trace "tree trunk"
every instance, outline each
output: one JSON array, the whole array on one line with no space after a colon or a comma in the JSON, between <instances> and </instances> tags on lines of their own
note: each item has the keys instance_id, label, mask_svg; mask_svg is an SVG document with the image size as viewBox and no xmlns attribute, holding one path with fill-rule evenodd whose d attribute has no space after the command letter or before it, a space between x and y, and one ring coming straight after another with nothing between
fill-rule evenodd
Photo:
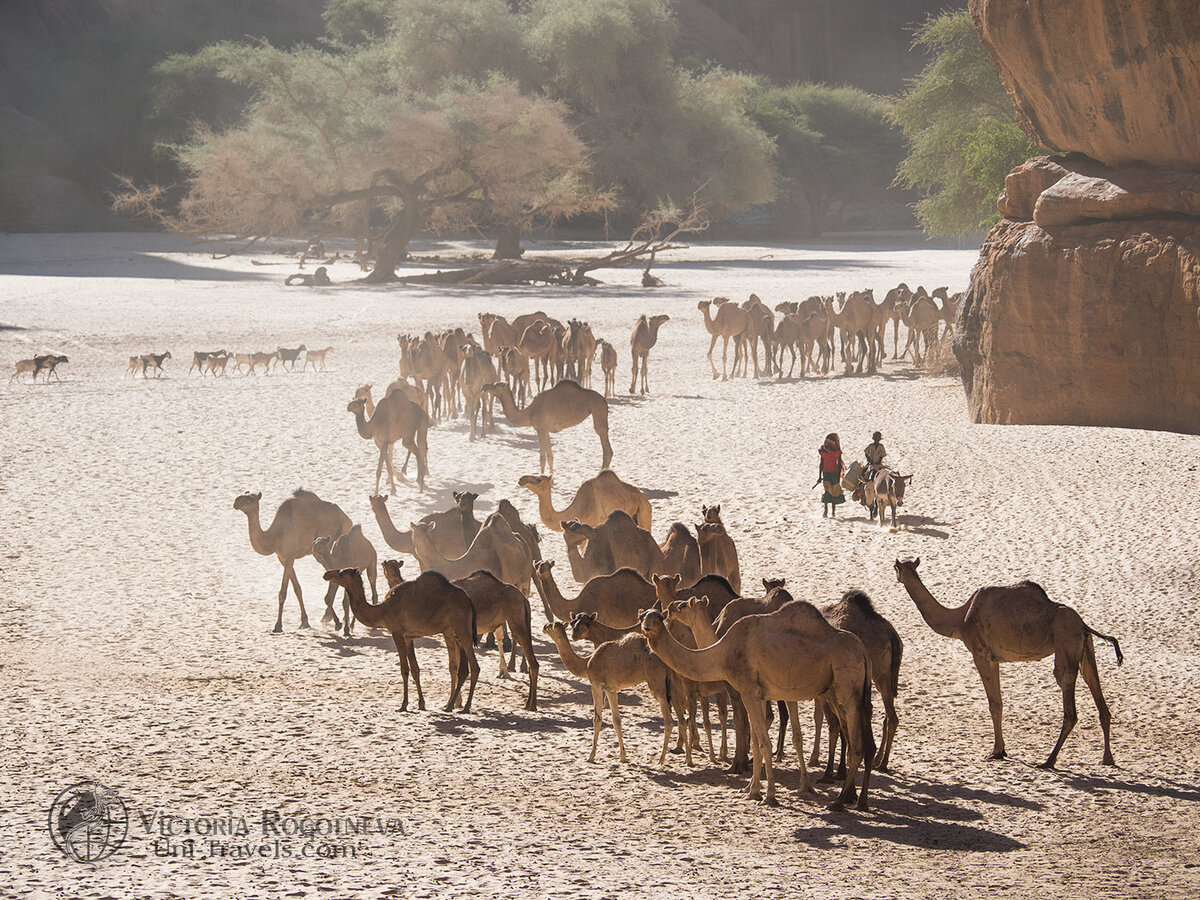
<instances>
[{"instance_id":1,"label":"tree trunk","mask_svg":"<svg viewBox=\"0 0 1200 900\"><path fill-rule=\"evenodd\" d=\"M508 224L500 226L496 247L492 259L519 259L525 251L521 246L521 230L519 226Z\"/></svg>"},{"instance_id":2,"label":"tree trunk","mask_svg":"<svg viewBox=\"0 0 1200 900\"><path fill-rule=\"evenodd\" d=\"M376 257L374 269L362 280L367 283L384 283L396 280L395 267L407 256L407 246L418 231L423 217L418 204L405 204L404 208L388 227L380 242Z\"/></svg>"}]
</instances>

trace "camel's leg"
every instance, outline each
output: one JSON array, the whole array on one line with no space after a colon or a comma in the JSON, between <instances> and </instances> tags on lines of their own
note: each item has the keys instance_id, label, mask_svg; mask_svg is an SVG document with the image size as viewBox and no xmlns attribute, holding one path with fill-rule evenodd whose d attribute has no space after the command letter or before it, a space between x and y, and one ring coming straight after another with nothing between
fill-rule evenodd
<instances>
[{"instance_id":1,"label":"camel's leg","mask_svg":"<svg viewBox=\"0 0 1200 900\"><path fill-rule=\"evenodd\" d=\"M404 639L393 635L393 639L396 647L400 662L403 684L403 690L402 703L400 709L402 711L407 711L409 698L409 682L410 670L408 646Z\"/></svg>"},{"instance_id":2,"label":"camel's leg","mask_svg":"<svg viewBox=\"0 0 1200 900\"><path fill-rule=\"evenodd\" d=\"M294 561L287 566L286 574L290 575L290 580L296 596L301 615L300 629L311 628L307 615L303 600L301 587L297 576L294 569Z\"/></svg>"},{"instance_id":3,"label":"camel's leg","mask_svg":"<svg viewBox=\"0 0 1200 900\"><path fill-rule=\"evenodd\" d=\"M415 646L411 639L405 638L406 653L410 669L417 694L418 700L418 709L424 711L426 706L420 681L420 669L415 651Z\"/></svg>"},{"instance_id":4,"label":"camel's leg","mask_svg":"<svg viewBox=\"0 0 1200 900\"><path fill-rule=\"evenodd\" d=\"M663 741L659 761L660 768L664 768L674 722L671 705L667 700L665 693L660 695L656 692L655 696L658 701L663 719ZM686 765L691 766L690 751L690 740L687 753ZM686 732L687 726L686 721L680 727ZM615 704L614 706L614 717L615 715Z\"/></svg>"},{"instance_id":5,"label":"camel's leg","mask_svg":"<svg viewBox=\"0 0 1200 900\"><path fill-rule=\"evenodd\" d=\"M602 713L604 702L603 690L598 683L592 682L591 686L594 707L593 714L593 739L591 751L588 761L594 763L596 757L598 738L602 725Z\"/></svg>"},{"instance_id":6,"label":"camel's leg","mask_svg":"<svg viewBox=\"0 0 1200 900\"><path fill-rule=\"evenodd\" d=\"M721 736L721 748L718 758L726 761L729 757L728 753L727 732L727 718L728 714L726 694L722 693L717 696L718 714L720 722Z\"/></svg>"},{"instance_id":7,"label":"camel's leg","mask_svg":"<svg viewBox=\"0 0 1200 900\"><path fill-rule=\"evenodd\" d=\"M374 494L379 495L379 486L385 462L386 445L379 447L379 454L377 462L376 479L375 489Z\"/></svg>"},{"instance_id":8,"label":"camel's leg","mask_svg":"<svg viewBox=\"0 0 1200 900\"><path fill-rule=\"evenodd\" d=\"M1104 752L1102 760L1103 765L1116 766L1111 750L1110 737L1111 714L1102 692L1100 684L1094 651L1094 645L1090 635L1085 635L1083 654L1080 663L1080 671L1091 692L1097 708L1104 739Z\"/></svg>"},{"instance_id":9,"label":"camel's leg","mask_svg":"<svg viewBox=\"0 0 1200 900\"><path fill-rule=\"evenodd\" d=\"M722 381L728 380L727 367L727 355L729 340L729 336L724 336L723 351ZM735 343L735 375L736 373L737 347Z\"/></svg>"},{"instance_id":10,"label":"camel's leg","mask_svg":"<svg viewBox=\"0 0 1200 900\"><path fill-rule=\"evenodd\" d=\"M805 762L803 750L803 740L798 711L798 702L788 700L787 705L791 719L791 733L793 746L797 755L801 773L801 792L813 792L814 790Z\"/></svg>"},{"instance_id":11,"label":"camel's leg","mask_svg":"<svg viewBox=\"0 0 1200 900\"><path fill-rule=\"evenodd\" d=\"M466 703L462 706L462 712L470 712L474 693L480 672L480 667L471 642L472 634L465 644L460 641L461 659L465 664L470 680L468 687ZM463 675L460 663L459 684L460 693ZM504 654L501 649L501 656Z\"/></svg>"},{"instance_id":12,"label":"camel's leg","mask_svg":"<svg viewBox=\"0 0 1200 900\"><path fill-rule=\"evenodd\" d=\"M819 766L821 737L824 725L824 710L823 703L818 697L814 702L813 719L814 723L813 738L813 748L808 763L811 766Z\"/></svg>"},{"instance_id":13,"label":"camel's leg","mask_svg":"<svg viewBox=\"0 0 1200 900\"><path fill-rule=\"evenodd\" d=\"M702 718L708 745L708 756L710 763L716 765L717 759L714 750L714 743L711 725L709 707L709 697L704 697L701 702Z\"/></svg>"},{"instance_id":14,"label":"camel's leg","mask_svg":"<svg viewBox=\"0 0 1200 900\"><path fill-rule=\"evenodd\" d=\"M390 443L386 445L386 451L382 451L381 454L384 459L388 477L389 491L390 495L396 494L396 475L394 467L394 443Z\"/></svg>"},{"instance_id":15,"label":"camel's leg","mask_svg":"<svg viewBox=\"0 0 1200 900\"><path fill-rule=\"evenodd\" d=\"M1063 698L1063 720L1059 737L1048 758L1039 768L1053 769L1058 756L1067 738L1073 730L1078 720L1075 696L1075 688L1081 660L1070 648L1060 646L1055 654L1054 676L1062 692Z\"/></svg>"},{"instance_id":16,"label":"camel's leg","mask_svg":"<svg viewBox=\"0 0 1200 900\"><path fill-rule=\"evenodd\" d=\"M350 602L349 592L343 589L343 615L344 637L348 638L351 637L351 631L354 620L353 613Z\"/></svg>"},{"instance_id":17,"label":"camel's leg","mask_svg":"<svg viewBox=\"0 0 1200 900\"><path fill-rule=\"evenodd\" d=\"M322 624L333 621L335 631L341 629L341 623L338 619L334 607L334 602L336 598L338 587L335 583L330 582L328 586L324 600L326 608L322 618Z\"/></svg>"},{"instance_id":18,"label":"camel's leg","mask_svg":"<svg viewBox=\"0 0 1200 900\"><path fill-rule=\"evenodd\" d=\"M777 762L783 762L783 750L787 727L789 720L789 708L784 701L778 701L779 719L779 731L774 759Z\"/></svg>"},{"instance_id":19,"label":"camel's leg","mask_svg":"<svg viewBox=\"0 0 1200 900\"><path fill-rule=\"evenodd\" d=\"M545 474L545 470L548 462L551 476L553 473L553 456L549 431L538 431L537 435L539 443L539 458L541 474Z\"/></svg>"},{"instance_id":20,"label":"camel's leg","mask_svg":"<svg viewBox=\"0 0 1200 900\"><path fill-rule=\"evenodd\" d=\"M994 730L994 744L989 759L1002 759L1006 758L1005 746L1002 734L1002 714L1003 706L1002 702L998 663L983 657L978 654L973 654L976 667L980 674L987 697Z\"/></svg>"},{"instance_id":21,"label":"camel's leg","mask_svg":"<svg viewBox=\"0 0 1200 900\"><path fill-rule=\"evenodd\" d=\"M462 650L454 633L450 632L443 635L448 656L448 662L450 681L450 696L442 711L451 712L460 700L464 671L464 661L462 657Z\"/></svg>"},{"instance_id":22,"label":"camel's leg","mask_svg":"<svg viewBox=\"0 0 1200 900\"><path fill-rule=\"evenodd\" d=\"M617 737L619 749L619 761L623 763L627 762L627 758L624 746L618 705L619 697L619 692L616 690L608 690L608 697L613 719L614 730ZM670 721L669 714L666 720L666 723ZM665 731L667 735L669 741L669 731Z\"/></svg>"},{"instance_id":23,"label":"camel's leg","mask_svg":"<svg viewBox=\"0 0 1200 900\"><path fill-rule=\"evenodd\" d=\"M278 608L277 621L274 626L273 633L282 633L282 617L283 607L286 599L291 567L289 563L283 562L284 568L280 589L278 595Z\"/></svg>"},{"instance_id":24,"label":"camel's leg","mask_svg":"<svg viewBox=\"0 0 1200 900\"><path fill-rule=\"evenodd\" d=\"M880 690L881 697L885 713L883 733L880 748L873 767L878 771L887 772L889 764L890 754L895 733L898 726L898 716L895 705L895 695L891 692L890 687L886 690Z\"/></svg>"},{"instance_id":25,"label":"camel's leg","mask_svg":"<svg viewBox=\"0 0 1200 900\"><path fill-rule=\"evenodd\" d=\"M749 794L752 799L765 799L766 805L777 805L774 788L775 784L771 747L765 713L765 703L761 700L753 700L744 704L750 724L751 750L753 761L753 770ZM766 797L762 798L761 790L760 771L765 767L767 786Z\"/></svg>"},{"instance_id":26,"label":"camel's leg","mask_svg":"<svg viewBox=\"0 0 1200 900\"><path fill-rule=\"evenodd\" d=\"M712 377L714 381L719 377L712 358L716 342L720 336L716 334L711 335L710 347L707 356L709 362L712 369Z\"/></svg>"},{"instance_id":27,"label":"camel's leg","mask_svg":"<svg viewBox=\"0 0 1200 900\"><path fill-rule=\"evenodd\" d=\"M864 748L863 722L859 714L858 697L852 695L843 697L838 710L842 723L843 742L846 748L845 779L842 790L830 808L840 809L857 798L857 809L864 812L867 808L867 798L871 761L865 757ZM863 778L861 792L856 792L855 780L860 763L863 767ZM866 689L870 690L870 685L866 684Z\"/></svg>"},{"instance_id":28,"label":"camel's leg","mask_svg":"<svg viewBox=\"0 0 1200 900\"><path fill-rule=\"evenodd\" d=\"M503 649L504 626L502 625L495 629L492 633L497 644L499 663L499 669L498 678L509 678L509 668L508 659ZM514 656L515 654L515 641L514 643Z\"/></svg>"},{"instance_id":29,"label":"camel's leg","mask_svg":"<svg viewBox=\"0 0 1200 900\"><path fill-rule=\"evenodd\" d=\"M633 394L637 385L638 373L638 367L639 361L637 352L635 350L632 354L632 378L629 393Z\"/></svg>"}]
</instances>

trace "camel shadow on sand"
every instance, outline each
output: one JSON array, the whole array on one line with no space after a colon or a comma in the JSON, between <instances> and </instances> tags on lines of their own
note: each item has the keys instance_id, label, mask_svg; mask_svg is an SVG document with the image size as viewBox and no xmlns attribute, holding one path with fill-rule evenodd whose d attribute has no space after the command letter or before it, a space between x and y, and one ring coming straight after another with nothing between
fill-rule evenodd
<instances>
[{"instance_id":1,"label":"camel shadow on sand","mask_svg":"<svg viewBox=\"0 0 1200 900\"><path fill-rule=\"evenodd\" d=\"M1128 792L1192 802L1200 802L1200 790L1194 784L1183 784L1163 779L1156 779L1152 782L1136 781L1111 777L1104 775L1097 776L1071 773L1055 769L1055 774L1071 787L1089 793L1095 794Z\"/></svg>"},{"instance_id":2,"label":"camel shadow on sand","mask_svg":"<svg viewBox=\"0 0 1200 900\"><path fill-rule=\"evenodd\" d=\"M937 526L952 527L953 523L940 522L931 517L906 514L897 516L897 523L901 532L936 538L945 539L949 537L950 533ZM890 524L886 529L879 526L877 520L871 519L865 515L843 516L838 517L840 521L859 523L881 531L890 531ZM890 512L888 520L890 523Z\"/></svg>"}]
</instances>

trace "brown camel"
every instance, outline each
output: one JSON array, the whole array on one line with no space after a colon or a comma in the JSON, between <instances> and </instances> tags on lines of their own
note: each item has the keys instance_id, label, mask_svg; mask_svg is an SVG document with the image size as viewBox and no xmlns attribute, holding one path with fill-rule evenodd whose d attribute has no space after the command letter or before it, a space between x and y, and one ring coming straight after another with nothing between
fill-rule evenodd
<instances>
[{"instance_id":1,"label":"brown camel","mask_svg":"<svg viewBox=\"0 0 1200 900\"><path fill-rule=\"evenodd\" d=\"M358 398L350 401L346 409L354 415L358 432L362 438L373 440L379 449L376 477L375 494L379 493L380 476L386 464L390 494L395 494L395 474L392 456L394 445L398 442L416 458L418 471L417 478L419 489L423 492L427 468L427 436L430 420L422 408L398 392L386 395L377 405L369 420L365 415L365 400Z\"/></svg>"},{"instance_id":2,"label":"brown camel","mask_svg":"<svg viewBox=\"0 0 1200 900\"><path fill-rule=\"evenodd\" d=\"M526 597L529 592L532 562L531 552L523 540L516 536L503 517L495 514L489 516L464 554L457 557L448 557L440 551L432 536L436 529L435 523L410 523L415 554L424 571L432 570L440 572L450 579L464 578L480 570L488 571L504 582L516 586Z\"/></svg>"},{"instance_id":3,"label":"brown camel","mask_svg":"<svg viewBox=\"0 0 1200 900\"><path fill-rule=\"evenodd\" d=\"M672 712L668 699L670 695L669 674L666 667L650 650L645 638L638 634L631 634L620 640L602 644L586 659L579 656L571 645L562 622L552 621L543 626L543 632L553 640L565 667L578 678L587 679L591 687L594 705L592 749L588 761L594 763L602 719L602 712L606 698L611 709L614 729L618 739L620 762L627 762L618 707L618 691L645 683L658 701L664 725L663 742L658 765L664 766L673 725Z\"/></svg>"},{"instance_id":4,"label":"brown camel","mask_svg":"<svg viewBox=\"0 0 1200 900\"><path fill-rule=\"evenodd\" d=\"M629 393L633 394L638 383L639 369L640 364L641 388L642 396L648 393L647 373L649 352L657 342L659 329L670 317L664 314L648 317L642 314L635 324L631 337L632 375Z\"/></svg>"},{"instance_id":5,"label":"brown camel","mask_svg":"<svg viewBox=\"0 0 1200 900\"><path fill-rule=\"evenodd\" d=\"M553 453L549 435L574 426L591 417L602 448L601 470L609 468L613 453L608 436L608 403L601 395L572 381L564 380L533 398L522 410L517 408L511 390L503 383L494 383L484 387L484 392L495 396L499 401L509 423L516 427L532 427L538 435L540 470L543 475L548 464L553 475Z\"/></svg>"},{"instance_id":6,"label":"brown camel","mask_svg":"<svg viewBox=\"0 0 1200 900\"><path fill-rule=\"evenodd\" d=\"M501 348L516 346L518 335L513 327L504 316L488 313L479 313L478 317L481 326L483 346L489 353L498 353Z\"/></svg>"},{"instance_id":7,"label":"brown camel","mask_svg":"<svg viewBox=\"0 0 1200 900\"><path fill-rule=\"evenodd\" d=\"M748 793L752 799L762 799L760 771L765 766L767 779L766 804L775 805L774 771L766 718L766 703L772 700L799 701L822 697L835 708L847 734L848 753L846 782L833 807L840 808L855 798L855 778L860 762L864 770L862 789L858 796L858 809L866 810L870 768L875 749L872 732L869 661L859 638L832 627L811 604L797 600L768 615L746 617L733 624L718 642L701 650L690 650L678 642L665 627L665 613L651 609L640 615L641 629L655 655L682 676L697 682L726 682L740 695L749 719L754 767Z\"/></svg>"},{"instance_id":8,"label":"brown camel","mask_svg":"<svg viewBox=\"0 0 1200 900\"><path fill-rule=\"evenodd\" d=\"M400 661L404 685L401 712L408 709L408 687L410 668L416 689L419 709L424 710L425 706L413 641L417 638L442 634L447 647L451 685L450 698L442 711L451 712L459 700L464 682L469 673L470 683L467 698L461 709L469 713L479 673L479 667L474 648L476 641L476 616L474 607L466 593L436 572L424 572L415 581L404 581L389 590L382 604L372 605L367 602L360 571L353 567L335 571L326 571L325 580L347 589L355 617L365 626L385 629L391 633Z\"/></svg>"},{"instance_id":9,"label":"brown camel","mask_svg":"<svg viewBox=\"0 0 1200 900\"><path fill-rule=\"evenodd\" d=\"M615 396L615 380L618 363L618 357L616 349L608 341L601 339L596 342L600 356L601 366L605 379L604 397Z\"/></svg>"},{"instance_id":10,"label":"brown camel","mask_svg":"<svg viewBox=\"0 0 1200 900\"><path fill-rule=\"evenodd\" d=\"M500 369L505 381L520 403L524 404L530 392L528 359L516 348L512 346L500 347L499 354Z\"/></svg>"},{"instance_id":11,"label":"brown camel","mask_svg":"<svg viewBox=\"0 0 1200 900\"><path fill-rule=\"evenodd\" d=\"M347 533L337 537L324 536L314 540L312 552L315 559L326 571L353 567L366 572L369 577L373 604L378 601L377 584L377 553L363 533L361 525L355 524ZM325 597L326 611L322 618L323 622L332 621L335 631L343 627L343 622L339 622L333 605L338 586L330 584ZM348 593L344 592L343 606L344 618L344 637L350 637L353 618Z\"/></svg>"},{"instance_id":12,"label":"brown camel","mask_svg":"<svg viewBox=\"0 0 1200 900\"><path fill-rule=\"evenodd\" d=\"M486 436L492 417L492 402L490 397L485 399L483 395L483 385L495 382L498 376L490 354L474 344L464 344L461 349L463 356L460 381L464 402L464 407L470 419L470 431L469 440L474 441L478 431L479 436Z\"/></svg>"},{"instance_id":13,"label":"brown camel","mask_svg":"<svg viewBox=\"0 0 1200 900\"><path fill-rule=\"evenodd\" d=\"M269 528L265 532L261 527L259 513L261 493L245 493L234 499L233 508L247 515L251 547L262 556L275 555L283 566L283 575L278 597L278 614L273 633L282 633L282 612L289 584L293 587L300 608L302 628L310 627L303 602L301 589L294 567L295 561L311 554L315 539L325 536L340 536L351 529L351 520L336 504L322 500L314 493L298 488L292 496L281 503Z\"/></svg>"},{"instance_id":14,"label":"brown camel","mask_svg":"<svg viewBox=\"0 0 1200 900\"><path fill-rule=\"evenodd\" d=\"M476 611L476 628L482 633L495 632L499 649L500 678L507 678L510 663L506 659L501 642L505 626L513 637L513 655L515 659L516 645L520 646L528 666L530 675L530 685L524 709L536 710L537 685L539 665L533 650L531 631L531 614L529 602L515 586L502 582L488 571L478 571L465 578L452 582L468 595Z\"/></svg>"},{"instance_id":15,"label":"brown camel","mask_svg":"<svg viewBox=\"0 0 1200 900\"><path fill-rule=\"evenodd\" d=\"M578 583L583 584L596 576L610 574L622 568L632 568L647 579L665 571L663 552L651 534L634 523L631 517L622 510L614 510L600 526L594 527L575 521L562 523L564 539L573 576Z\"/></svg>"},{"instance_id":16,"label":"brown camel","mask_svg":"<svg viewBox=\"0 0 1200 900\"><path fill-rule=\"evenodd\" d=\"M533 560L536 561L541 559L540 545L540 536L536 528L523 522L519 513L508 499L504 498L499 501L495 515L500 515L508 523L514 534L524 542L529 549Z\"/></svg>"},{"instance_id":17,"label":"brown camel","mask_svg":"<svg viewBox=\"0 0 1200 900\"><path fill-rule=\"evenodd\" d=\"M926 354L934 340L940 320L940 311L934 301L925 291L924 287L918 287L902 317L908 329L908 338L903 356L912 348L914 365L921 365L920 339L924 338Z\"/></svg>"},{"instance_id":18,"label":"brown camel","mask_svg":"<svg viewBox=\"0 0 1200 900\"><path fill-rule=\"evenodd\" d=\"M725 577L737 593L741 593L740 571L736 547L721 522L703 522L696 526L702 574L716 574Z\"/></svg>"},{"instance_id":19,"label":"brown camel","mask_svg":"<svg viewBox=\"0 0 1200 900\"><path fill-rule=\"evenodd\" d=\"M742 305L742 309L749 313L750 321L747 336L749 340L748 350L754 366L755 377L769 377L772 372L773 351L771 345L775 328L774 315L772 311L757 295L752 293ZM761 340L763 348L764 365L761 371L758 362L758 345Z\"/></svg>"},{"instance_id":20,"label":"brown camel","mask_svg":"<svg viewBox=\"0 0 1200 900\"><path fill-rule=\"evenodd\" d=\"M568 320L559 348L559 358L563 364L565 377L576 381L586 387L590 387L591 373L596 347L596 341L589 324L575 319Z\"/></svg>"},{"instance_id":21,"label":"brown camel","mask_svg":"<svg viewBox=\"0 0 1200 900\"><path fill-rule=\"evenodd\" d=\"M698 580L701 576L700 552L698 542L684 524L677 522L670 527L666 538L660 546L663 557L664 572L673 573L685 583L690 584Z\"/></svg>"},{"instance_id":22,"label":"brown camel","mask_svg":"<svg viewBox=\"0 0 1200 900\"><path fill-rule=\"evenodd\" d=\"M612 511L620 509L629 514L640 527L650 530L652 522L652 511L649 501L639 489L625 482L610 469L604 469L596 476L582 482L570 504L562 510L555 510L552 501L552 475L527 475L520 478L517 484L535 494L538 500L539 515L545 526L554 531L562 531L562 521L575 520L587 525L597 526L603 523Z\"/></svg>"},{"instance_id":23,"label":"brown camel","mask_svg":"<svg viewBox=\"0 0 1200 900\"><path fill-rule=\"evenodd\" d=\"M534 321L522 332L515 347L528 359L533 370L533 381L539 392L545 390L551 376L551 369L555 359L558 340L552 325L546 321Z\"/></svg>"},{"instance_id":24,"label":"brown camel","mask_svg":"<svg viewBox=\"0 0 1200 900\"><path fill-rule=\"evenodd\" d=\"M834 301L829 301L826 306L828 316L831 322L841 330L841 346L847 374L852 371L852 360L857 358L857 368L853 370L861 375L866 360L868 374L875 374L877 367L876 347L874 337L876 332L875 307L872 290L850 292L843 302L840 309L836 308Z\"/></svg>"},{"instance_id":25,"label":"brown camel","mask_svg":"<svg viewBox=\"0 0 1200 900\"><path fill-rule=\"evenodd\" d=\"M616 627L626 627L637 623L637 611L655 605L654 586L635 571L626 569L590 580L573 600L562 596L552 574L553 560L542 560L533 565L533 581L548 611L548 617L568 621L578 612L594 612L602 623Z\"/></svg>"},{"instance_id":26,"label":"brown camel","mask_svg":"<svg viewBox=\"0 0 1200 900\"><path fill-rule=\"evenodd\" d=\"M1092 637L1097 637L1114 645L1118 666L1124 661L1117 639L1091 629L1073 608L1050 600L1041 586L1027 580L1010 586L986 586L975 591L965 604L952 610L939 604L922 582L917 572L921 559L895 561L896 579L904 586L927 624L938 634L962 641L971 652L986 692L994 730L994 744L989 759L1006 758L1002 727L1002 703L999 674L1000 662L1031 661L1054 655L1054 675L1063 695L1063 720L1058 740L1042 768L1054 768L1060 750L1077 722L1075 695L1076 678L1081 673L1097 706L1104 742L1102 765L1115 765L1110 744L1111 715L1101 690Z\"/></svg>"},{"instance_id":27,"label":"brown camel","mask_svg":"<svg viewBox=\"0 0 1200 900\"><path fill-rule=\"evenodd\" d=\"M728 580L718 575L706 575L691 583L684 582L680 575L672 573L652 576L658 607L666 610L672 603L703 598L703 606L710 619L716 619L727 605L739 599ZM759 611L774 611L764 609ZM715 638L708 643L715 642Z\"/></svg>"},{"instance_id":28,"label":"brown camel","mask_svg":"<svg viewBox=\"0 0 1200 900\"><path fill-rule=\"evenodd\" d=\"M708 354L713 379L728 380L727 368L727 353L730 339L735 341L735 374L742 350L743 340L750 326L750 318L747 312L724 298L717 298L712 301L705 300L698 303L698 308L703 314L705 327L712 337ZM723 361L722 372L719 377L712 359L713 350L718 338L723 339ZM711 313L710 309L715 302L719 306L715 318Z\"/></svg>"},{"instance_id":29,"label":"brown camel","mask_svg":"<svg viewBox=\"0 0 1200 900\"><path fill-rule=\"evenodd\" d=\"M912 297L912 291L903 281L895 288L890 289L886 294L883 302L878 305L880 324L880 330L879 334L881 339L885 338L886 325L889 320L893 325L893 350L892 359L898 358L898 331Z\"/></svg>"}]
</instances>

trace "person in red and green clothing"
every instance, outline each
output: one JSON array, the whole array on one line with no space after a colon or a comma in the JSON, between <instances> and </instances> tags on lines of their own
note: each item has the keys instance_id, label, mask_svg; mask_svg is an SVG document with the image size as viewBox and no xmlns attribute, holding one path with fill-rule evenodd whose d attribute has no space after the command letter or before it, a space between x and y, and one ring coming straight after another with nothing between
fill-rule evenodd
<instances>
[{"instance_id":1,"label":"person in red and green clothing","mask_svg":"<svg viewBox=\"0 0 1200 900\"><path fill-rule=\"evenodd\" d=\"M835 433L829 433L819 451L820 462L819 471L819 479L823 486L823 517L831 516L836 517L836 506L846 501L840 482L845 469L842 457L839 436Z\"/></svg>"}]
</instances>

